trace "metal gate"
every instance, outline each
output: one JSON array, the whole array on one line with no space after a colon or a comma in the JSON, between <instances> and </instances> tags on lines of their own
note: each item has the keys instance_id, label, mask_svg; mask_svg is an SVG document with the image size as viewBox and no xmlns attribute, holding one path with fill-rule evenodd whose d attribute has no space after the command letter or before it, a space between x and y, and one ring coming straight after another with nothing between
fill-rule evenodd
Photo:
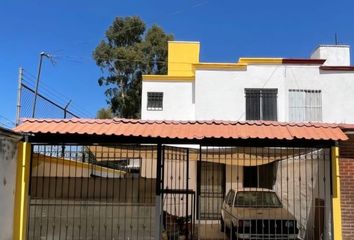
<instances>
[{"instance_id":1,"label":"metal gate","mask_svg":"<svg viewBox=\"0 0 354 240\"><path fill-rule=\"evenodd\" d=\"M217 146L201 146L199 164L205 168L203 172L199 174L203 180L197 187L202 188L203 181L207 182L206 186L198 193L198 238L203 239L297 239L317 240L328 239L333 239L332 230L331 175L330 148L300 147L272 147L227 146L223 147ZM212 192L215 196L219 191L225 186L225 194L222 200L211 195L205 196L205 191ZM225 167L225 181L221 181L220 166Z\"/></svg>"},{"instance_id":2,"label":"metal gate","mask_svg":"<svg viewBox=\"0 0 354 240\"><path fill-rule=\"evenodd\" d=\"M87 145L34 145L32 151L29 196L30 194L27 239L125 239L282 239L302 239L313 240L332 239L331 171L330 148L271 146L267 147L245 146L174 146L133 144Z\"/></svg>"},{"instance_id":3,"label":"metal gate","mask_svg":"<svg viewBox=\"0 0 354 240\"><path fill-rule=\"evenodd\" d=\"M33 149L31 161L30 186L29 193L30 197L29 206L27 239L56 239L60 240L65 239L156 239L155 234L156 219L155 214L156 157L156 145L117 145L84 146L80 145L32 145Z\"/></svg>"},{"instance_id":4,"label":"metal gate","mask_svg":"<svg viewBox=\"0 0 354 240\"><path fill-rule=\"evenodd\" d=\"M161 167L162 173L161 178L162 186L161 190L162 202L162 238L171 239L192 239L195 231L195 191L191 188L190 182L189 149L185 148L172 147L168 146L163 146L162 151L162 162Z\"/></svg>"}]
</instances>

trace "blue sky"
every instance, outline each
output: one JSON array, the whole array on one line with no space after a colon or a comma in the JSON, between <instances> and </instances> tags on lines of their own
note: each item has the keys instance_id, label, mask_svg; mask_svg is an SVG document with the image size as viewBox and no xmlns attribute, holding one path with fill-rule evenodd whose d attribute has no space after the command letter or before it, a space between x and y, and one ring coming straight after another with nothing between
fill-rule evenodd
<instances>
[{"instance_id":1,"label":"blue sky","mask_svg":"<svg viewBox=\"0 0 354 240\"><path fill-rule=\"evenodd\" d=\"M70 100L86 115L93 117L98 109L105 106L104 89L97 84L97 79L101 76L101 72L92 59L92 52L99 41L104 37L104 33L115 17L139 15L149 26L154 23L160 25L166 32L174 34L176 40L192 40L201 42L201 61L234 62L241 56L260 57L308 57L317 45L334 43L334 33L337 31L339 42L354 46L354 1L299 0L295 1L273 0L250 0L246 1L224 0L181 0L177 1L137 0L122 1L66 0L57 1L39 0L26 1L10 0L1 0L0 5L0 78L1 85L0 100L0 122L10 125L15 121L18 67L22 66L28 74L28 81L32 81L30 74L36 75L39 53L44 50L58 57L54 66L48 61L44 62L41 81L52 89L60 97L52 96L63 102Z\"/></svg>"}]
</instances>

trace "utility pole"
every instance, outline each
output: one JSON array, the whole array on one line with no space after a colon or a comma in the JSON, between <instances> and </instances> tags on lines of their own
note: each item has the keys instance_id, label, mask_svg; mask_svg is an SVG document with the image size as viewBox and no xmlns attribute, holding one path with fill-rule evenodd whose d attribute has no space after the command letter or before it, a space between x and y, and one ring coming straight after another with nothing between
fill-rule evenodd
<instances>
[{"instance_id":1,"label":"utility pole","mask_svg":"<svg viewBox=\"0 0 354 240\"><path fill-rule=\"evenodd\" d=\"M35 89L35 93L33 105L32 112L32 118L36 117L35 116L36 105L38 93L39 82L40 78L42 65L43 57L51 58L50 57L50 55L44 52L42 52L41 51L40 56L38 71L37 76Z\"/></svg>"},{"instance_id":2,"label":"utility pole","mask_svg":"<svg viewBox=\"0 0 354 240\"><path fill-rule=\"evenodd\" d=\"M18 82L17 97L17 101L16 118L16 126L18 126L20 122L21 103L21 95L22 87L23 73L23 69L20 65L19 69Z\"/></svg>"}]
</instances>

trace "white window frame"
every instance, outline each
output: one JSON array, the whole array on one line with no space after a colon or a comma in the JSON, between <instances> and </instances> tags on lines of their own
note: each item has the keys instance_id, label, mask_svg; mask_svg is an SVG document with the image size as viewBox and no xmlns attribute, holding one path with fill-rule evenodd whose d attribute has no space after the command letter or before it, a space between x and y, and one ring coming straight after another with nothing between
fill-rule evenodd
<instances>
[{"instance_id":1,"label":"white window frame","mask_svg":"<svg viewBox=\"0 0 354 240\"><path fill-rule=\"evenodd\" d=\"M164 93L162 92L147 92L147 110L150 111L162 111L163 109L163 103ZM159 106L160 104L154 103L150 103L153 99L150 98L157 98L159 97L161 98L161 106ZM151 96L155 94L155 95L159 94L160 96ZM157 100L155 99L154 99L155 101Z\"/></svg>"},{"instance_id":2,"label":"white window frame","mask_svg":"<svg viewBox=\"0 0 354 240\"><path fill-rule=\"evenodd\" d=\"M317 89L318 90L304 89L288 89L289 97L289 122L322 122L322 91Z\"/></svg>"}]
</instances>

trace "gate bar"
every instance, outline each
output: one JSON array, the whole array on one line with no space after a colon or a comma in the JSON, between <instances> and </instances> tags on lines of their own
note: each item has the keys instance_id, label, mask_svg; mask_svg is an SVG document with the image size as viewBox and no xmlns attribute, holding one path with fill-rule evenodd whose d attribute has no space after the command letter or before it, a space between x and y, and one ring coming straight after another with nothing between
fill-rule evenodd
<instances>
[{"instance_id":1,"label":"gate bar","mask_svg":"<svg viewBox=\"0 0 354 240\"><path fill-rule=\"evenodd\" d=\"M157 146L157 156L156 181L156 191L155 210L155 239L160 239L161 233L162 216L161 201L161 193L163 178L161 181L162 161L162 147L160 142Z\"/></svg>"}]
</instances>

